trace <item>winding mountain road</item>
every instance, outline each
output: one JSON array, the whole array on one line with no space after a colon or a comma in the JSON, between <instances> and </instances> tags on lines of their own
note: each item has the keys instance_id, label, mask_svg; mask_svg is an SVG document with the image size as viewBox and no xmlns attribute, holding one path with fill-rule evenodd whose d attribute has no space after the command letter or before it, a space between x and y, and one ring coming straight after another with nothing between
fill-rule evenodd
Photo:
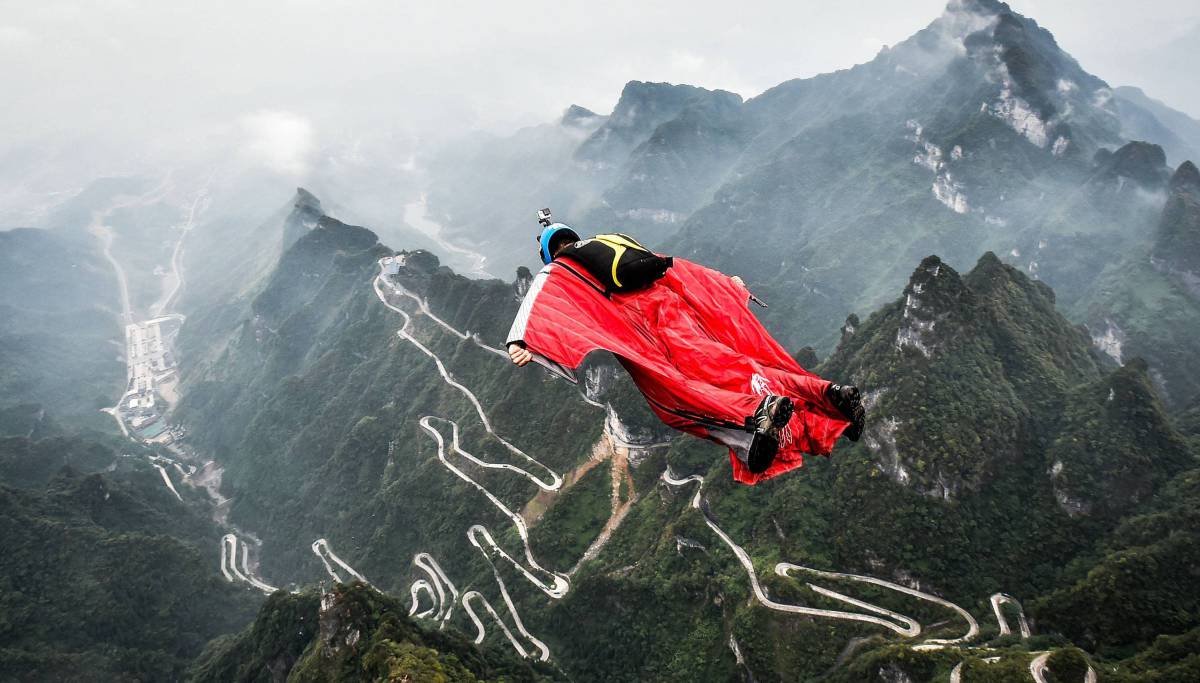
<instances>
[{"instance_id":1,"label":"winding mountain road","mask_svg":"<svg viewBox=\"0 0 1200 683\"><path fill-rule=\"evenodd\" d=\"M820 609L777 602L769 598L761 585L751 559L744 549L733 541L713 520L702 497L704 479L699 474L677 479L668 468L661 476L662 481L671 486L682 486L692 483L698 484L690 506L700 511L706 523L733 552L747 573L755 598L767 608L779 611L810 616L863 622L884 627L906 637L914 637L922 632L920 624L912 619L889 610L825 589L817 590L824 595L887 618L854 612ZM791 569L804 569L795 565L786 565L781 575L786 576ZM781 568L777 567L776 572L781 574ZM809 588L818 589L809 584Z\"/></svg>"},{"instance_id":2,"label":"winding mountain road","mask_svg":"<svg viewBox=\"0 0 1200 683\"><path fill-rule=\"evenodd\" d=\"M521 541L524 558L522 562L502 549L486 527L474 524L467 532L469 542L478 549L491 568L499 591L515 629L515 633L481 593L472 590L461 596L461 603L477 630L477 643L487 635L476 605L495 620L514 648L523 657L535 656L546 661L551 655L546 644L527 630L493 559L502 558L536 587L552 599L562 598L570 589L569 577L579 566L566 574L548 569L538 562L530 547L528 527L523 517L448 458L452 454L482 469L506 471L524 477L544 492L557 492L564 486L561 476L496 433L481 403L470 389L455 379L438 356L411 334L412 315L390 301L385 288L393 295L414 300L420 313L460 340L470 341L485 351L508 362L507 353L482 341L478 335L460 331L432 312L426 301L386 277L382 269L372 284L376 295L385 306L402 317L404 323L397 334L433 360L444 382L458 391L470 402L486 432L531 469L505 462L498 463L482 460L461 446L458 423L432 415L421 416L418 424L435 442L439 461L453 474L484 494L490 503L512 522ZM446 575L427 553L420 553L413 561L430 577L415 580L410 587L411 613L415 616L435 617L443 624L448 620L453 601L459 595ZM580 563L595 556L631 506L632 500L621 506L614 498L612 515L599 536L588 549ZM421 609L420 601L425 594L437 603L431 609ZM618 482L614 479L614 496L618 495ZM589 400L593 405L605 405Z\"/></svg>"},{"instance_id":3,"label":"winding mountain road","mask_svg":"<svg viewBox=\"0 0 1200 683\"><path fill-rule=\"evenodd\" d=\"M1046 677L1047 669L1047 662L1052 652L1042 652L1040 653L1032 653L1036 655L1030 663L1029 669L1031 676L1036 683L1049 683ZM1088 669L1085 675L1084 683L1097 683L1097 674L1094 668L1088 663Z\"/></svg>"},{"instance_id":4,"label":"winding mountain road","mask_svg":"<svg viewBox=\"0 0 1200 683\"><path fill-rule=\"evenodd\" d=\"M326 538L320 538L312 543L311 548L313 552L322 562L328 574L338 583L347 582L334 570L334 565L339 567L350 576L366 585L372 585L369 581L333 552Z\"/></svg>"},{"instance_id":5,"label":"winding mountain road","mask_svg":"<svg viewBox=\"0 0 1200 683\"><path fill-rule=\"evenodd\" d=\"M776 602L770 599L761 585L749 555L724 532L712 517L702 496L704 479L698 475L676 478L668 468L661 476L662 481L673 488L695 483L697 487L690 506L701 512L706 524L733 552L747 573L755 598L768 609L810 616L863 622L885 627L902 636L911 638L920 634L921 626L916 620L886 609L810 583L808 587L819 594L882 616L886 619L866 614L813 608ZM952 639L928 639L920 644L912 646L913 650L941 649L951 645L962 646L979 635L979 625L970 613L952 602L912 588L874 577L819 570L781 561L775 568L775 574L789 578L793 572L805 572L829 579L846 580L871 584L933 603L956 612L969 626L964 636ZM1018 609L1021 638L1029 639L1031 631L1019 602L1008 594L996 593L989 598L1002 636L1012 633L1001 609L1003 602L1012 604ZM1051 652L1036 653L1028 668L1035 683L1046 683L1046 664ZM959 662L950 672L950 683L960 683L963 663ZM1089 663L1085 683L1096 683L1097 674ZM990 662L999 661L999 657L984 659Z\"/></svg>"},{"instance_id":6,"label":"winding mountain road","mask_svg":"<svg viewBox=\"0 0 1200 683\"><path fill-rule=\"evenodd\" d=\"M155 462L153 466L158 469L166 486L175 496L178 500L182 501L183 499L175 487L166 470L163 466Z\"/></svg>"},{"instance_id":7,"label":"winding mountain road","mask_svg":"<svg viewBox=\"0 0 1200 683\"><path fill-rule=\"evenodd\" d=\"M473 406L486 431L504 446L511 453L520 457L549 475L548 481L538 477L523 469L506 463L489 463L479 460L464 452L460 452L478 466L487 468L509 470L526 477L542 489L550 491L558 490L562 485L562 479L558 474L496 433L479 400L467 387L456 381L438 356L409 333L412 319L407 312L388 301L380 286L381 281L398 294L411 297L419 303L423 312L428 309L423 300L387 280L382 274L374 280L374 287L377 295L383 304L403 317L404 323L397 335L414 345L423 353L432 359L444 381L464 395ZM483 344L470 335L460 332L434 316L427 314L433 319L460 339L473 341L486 350L498 353L507 360L507 354Z\"/></svg>"},{"instance_id":8,"label":"winding mountain road","mask_svg":"<svg viewBox=\"0 0 1200 683\"><path fill-rule=\"evenodd\" d=\"M425 552L420 552L413 557L413 564L428 574L429 580L419 580L413 584L411 591L413 598L413 603L410 616L416 611L418 604L416 596L417 585L421 584L430 587L430 595L436 599L436 604L433 612L440 624L439 628L444 628L451 615L460 595L457 589L433 556Z\"/></svg>"},{"instance_id":9,"label":"winding mountain road","mask_svg":"<svg viewBox=\"0 0 1200 683\"><path fill-rule=\"evenodd\" d=\"M1011 634L1011 629L1001 607L1005 603L1014 605L1018 611L1018 621L1021 639L1030 639L1031 631L1020 603L1015 598L1003 593L997 593L990 596L990 603L999 627L1000 635L1005 636Z\"/></svg>"},{"instance_id":10,"label":"winding mountain road","mask_svg":"<svg viewBox=\"0 0 1200 683\"><path fill-rule=\"evenodd\" d=\"M187 235L194 227L197 214L208 201L208 188L207 183L197 194L190 207L187 218L181 226L181 233L172 252L171 265L171 273L163 283L170 282L171 286L149 309L151 318L158 316L168 309L182 287L183 281L182 255L184 242Z\"/></svg>"},{"instance_id":11,"label":"winding mountain road","mask_svg":"<svg viewBox=\"0 0 1200 683\"><path fill-rule=\"evenodd\" d=\"M532 570L514 559L496 543L488 530L480 525L474 525L468 531L468 538L475 547L480 549L490 563L492 555L499 555L505 559L548 596L555 599L563 597L569 589L569 580L566 575L542 567L534 557L529 542L528 528L523 518L507 506L488 490L463 471L447 460L445 439L439 430L432 425L436 421L450 425L453 450L473 462L478 460L463 451L458 440L458 424L450 420L428 416L419 419L420 426L433 437L438 449L438 458L446 468L484 494L493 505L512 521L522 542L526 561ZM525 473L531 479L537 479ZM484 550L484 544L489 548Z\"/></svg>"},{"instance_id":12,"label":"winding mountain road","mask_svg":"<svg viewBox=\"0 0 1200 683\"><path fill-rule=\"evenodd\" d=\"M783 562L776 565L775 571L778 576L789 577L791 571L803 571L826 578L848 580L876 585L921 599L955 611L968 624L968 630L964 635L954 639L928 639L922 644L929 645L946 645L963 643L975 638L979 632L978 623L972 615L960 606L933 595L892 582L868 576L825 571ZM810 583L809 587L818 593L829 595L831 592Z\"/></svg>"},{"instance_id":13,"label":"winding mountain road","mask_svg":"<svg viewBox=\"0 0 1200 683\"><path fill-rule=\"evenodd\" d=\"M248 564L248 546L233 533L228 533L221 540L221 570L226 579L231 582L238 580L245 582L265 593L269 594L275 592L276 588L259 580L251 574ZM242 549L241 568L238 567L238 546L240 542Z\"/></svg>"}]
</instances>

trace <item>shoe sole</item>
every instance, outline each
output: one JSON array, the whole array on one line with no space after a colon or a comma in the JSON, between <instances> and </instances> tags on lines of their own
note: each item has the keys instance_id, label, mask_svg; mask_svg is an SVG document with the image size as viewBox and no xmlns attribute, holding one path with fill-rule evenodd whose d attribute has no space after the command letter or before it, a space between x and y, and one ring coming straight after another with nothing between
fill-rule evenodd
<instances>
[{"instance_id":1,"label":"shoe sole","mask_svg":"<svg viewBox=\"0 0 1200 683\"><path fill-rule=\"evenodd\" d=\"M769 469L776 457L779 446L778 440L770 434L760 432L755 434L754 439L749 450L746 462L747 467L753 474L761 474Z\"/></svg>"},{"instance_id":2,"label":"shoe sole","mask_svg":"<svg viewBox=\"0 0 1200 683\"><path fill-rule=\"evenodd\" d=\"M794 403L789 397L783 397L775 411L772 417L772 425L777 429L781 429L788 424L794 412Z\"/></svg>"}]
</instances>

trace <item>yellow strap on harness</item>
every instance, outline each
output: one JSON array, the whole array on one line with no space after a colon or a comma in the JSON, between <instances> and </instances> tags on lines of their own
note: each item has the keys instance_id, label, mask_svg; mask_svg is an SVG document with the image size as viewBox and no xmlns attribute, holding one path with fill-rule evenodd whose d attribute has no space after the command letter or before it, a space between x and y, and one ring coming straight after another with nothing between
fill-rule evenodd
<instances>
[{"instance_id":1,"label":"yellow strap on harness","mask_svg":"<svg viewBox=\"0 0 1200 683\"><path fill-rule=\"evenodd\" d=\"M640 244L628 236L621 234L602 234L594 237L590 240L585 240L585 242L594 240L604 243L614 250L614 254L611 273L613 282L618 288L623 286L617 276L617 267L621 257L628 248L632 248L644 251L648 251Z\"/></svg>"}]
</instances>

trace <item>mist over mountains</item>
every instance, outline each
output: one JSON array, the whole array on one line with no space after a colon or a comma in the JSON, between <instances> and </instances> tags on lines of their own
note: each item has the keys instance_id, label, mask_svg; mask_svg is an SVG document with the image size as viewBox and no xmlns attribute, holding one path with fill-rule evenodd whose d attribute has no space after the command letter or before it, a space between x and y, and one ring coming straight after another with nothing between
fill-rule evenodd
<instances>
[{"instance_id":1,"label":"mist over mountains","mask_svg":"<svg viewBox=\"0 0 1200 683\"><path fill-rule=\"evenodd\" d=\"M469 680L1184 681L1199 677L1200 461L1200 123L1131 87L1112 87L1061 49L1050 31L995 0L954 0L924 29L854 68L782 83L752 98L699 86L630 81L608 114L569 104L560 119L501 135L477 132L421 149L405 142L324 149L313 183L294 188L289 174L218 157L157 173L97 179L72 196L48 200L0 235L0 488L6 555L0 570L0 678L19 680ZM763 322L810 370L863 387L871 418L862 440L753 488L732 483L723 450L663 428L611 357L590 357L575 385L509 362L502 344L536 266L533 210L548 205L583 235L618 229L657 249L739 275L768 303Z\"/></svg>"},{"instance_id":2,"label":"mist over mountains","mask_svg":"<svg viewBox=\"0 0 1200 683\"><path fill-rule=\"evenodd\" d=\"M470 157L451 156L434 170L430 204L453 234L487 243L494 272L533 262L527 211L529 197L537 196L586 233L617 226L665 249L745 276L777 302L768 315L791 343L830 348L846 312L870 312L905 280L909 264L932 252L960 262L989 249L1050 283L1068 305L1092 284L1096 264L1111 262L1144 237L1131 214L1154 215L1167 170L1156 169L1137 186L1145 207L1121 200L1120 218L1090 200L1100 194L1090 176L1131 172L1123 167L1103 172L1096 153L1138 138L1158 144L1173 167L1195 155L1196 121L1141 97L1120 95L1061 51L1048 31L995 3L957 2L927 28L862 65L826 75L784 83L744 103L732 94L664 84L630 83L610 117L590 119L597 127L567 155L564 149L578 127L548 124L487 145L474 140ZM1096 252L1096 261L1084 269L1075 258L1054 258L1059 251Z\"/></svg>"}]
</instances>

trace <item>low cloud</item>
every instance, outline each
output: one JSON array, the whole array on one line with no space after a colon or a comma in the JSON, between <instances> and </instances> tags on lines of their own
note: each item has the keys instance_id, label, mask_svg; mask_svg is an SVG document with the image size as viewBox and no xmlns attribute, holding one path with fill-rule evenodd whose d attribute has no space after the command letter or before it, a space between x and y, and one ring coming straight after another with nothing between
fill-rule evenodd
<instances>
[{"instance_id":1,"label":"low cloud","mask_svg":"<svg viewBox=\"0 0 1200 683\"><path fill-rule=\"evenodd\" d=\"M706 59L702 56L687 50L676 50L671 53L670 58L670 64L671 68L679 71L692 73L702 71L706 65Z\"/></svg>"},{"instance_id":2,"label":"low cloud","mask_svg":"<svg viewBox=\"0 0 1200 683\"><path fill-rule=\"evenodd\" d=\"M20 26L6 25L0 25L0 47L7 47L22 48L34 44L37 39L35 34L28 29Z\"/></svg>"},{"instance_id":3,"label":"low cloud","mask_svg":"<svg viewBox=\"0 0 1200 683\"><path fill-rule=\"evenodd\" d=\"M310 158L315 148L315 131L313 125L305 118L292 112L268 110L260 110L242 118L241 125L246 138L243 150L253 161L279 173L294 175L302 175L308 170Z\"/></svg>"}]
</instances>

